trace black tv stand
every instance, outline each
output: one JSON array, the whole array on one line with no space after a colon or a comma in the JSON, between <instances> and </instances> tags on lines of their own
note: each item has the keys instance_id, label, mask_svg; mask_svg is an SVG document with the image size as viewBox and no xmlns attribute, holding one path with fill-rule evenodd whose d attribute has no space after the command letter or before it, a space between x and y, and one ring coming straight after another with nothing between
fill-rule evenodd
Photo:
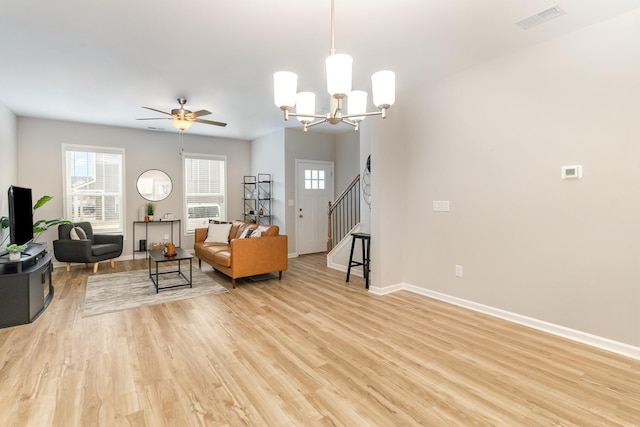
<instances>
[{"instance_id":1,"label":"black tv stand","mask_svg":"<svg viewBox=\"0 0 640 427\"><path fill-rule=\"evenodd\" d=\"M37 244L31 243L28 248L21 256L20 261L9 261L8 254L0 255L0 328L23 324L32 322L47 308L53 297L54 291L52 284L52 253L46 250L46 244Z\"/></svg>"},{"instance_id":2,"label":"black tv stand","mask_svg":"<svg viewBox=\"0 0 640 427\"><path fill-rule=\"evenodd\" d=\"M36 256L45 252L46 250L46 244L42 243L29 243L23 254L27 256Z\"/></svg>"}]
</instances>

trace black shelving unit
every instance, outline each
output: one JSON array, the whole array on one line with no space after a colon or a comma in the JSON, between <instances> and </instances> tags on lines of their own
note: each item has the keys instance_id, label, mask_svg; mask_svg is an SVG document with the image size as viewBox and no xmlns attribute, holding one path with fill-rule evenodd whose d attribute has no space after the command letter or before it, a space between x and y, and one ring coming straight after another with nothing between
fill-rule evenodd
<instances>
[{"instance_id":1,"label":"black shelving unit","mask_svg":"<svg viewBox=\"0 0 640 427\"><path fill-rule=\"evenodd\" d=\"M273 220L272 209L272 190L273 182L271 178L271 174L259 174L256 176L244 176L243 183L243 218L245 221L252 222L259 224L272 224Z\"/></svg>"}]
</instances>

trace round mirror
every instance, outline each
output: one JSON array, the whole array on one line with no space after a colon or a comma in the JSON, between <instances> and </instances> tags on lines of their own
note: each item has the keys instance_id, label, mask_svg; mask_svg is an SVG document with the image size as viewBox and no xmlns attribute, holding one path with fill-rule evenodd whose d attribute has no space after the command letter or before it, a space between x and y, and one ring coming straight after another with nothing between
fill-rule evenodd
<instances>
[{"instance_id":1,"label":"round mirror","mask_svg":"<svg viewBox=\"0 0 640 427\"><path fill-rule=\"evenodd\" d=\"M137 179L137 189L139 193L144 199L155 202L163 200L170 195L172 188L172 182L170 177L163 171L155 169L144 171Z\"/></svg>"}]
</instances>

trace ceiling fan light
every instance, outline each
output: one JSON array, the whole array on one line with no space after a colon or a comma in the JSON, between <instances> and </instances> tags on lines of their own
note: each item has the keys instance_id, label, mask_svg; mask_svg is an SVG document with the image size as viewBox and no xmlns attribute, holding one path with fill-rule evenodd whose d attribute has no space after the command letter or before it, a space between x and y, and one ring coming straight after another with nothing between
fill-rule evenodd
<instances>
[{"instance_id":1,"label":"ceiling fan light","mask_svg":"<svg viewBox=\"0 0 640 427\"><path fill-rule=\"evenodd\" d=\"M293 108L296 104L297 80L298 76L295 73L286 71L280 71L275 73L274 74L274 103L280 108L286 107Z\"/></svg>"},{"instance_id":2,"label":"ceiling fan light","mask_svg":"<svg viewBox=\"0 0 640 427\"><path fill-rule=\"evenodd\" d=\"M373 74L371 78L372 82L373 102L378 108L388 108L394 104L395 100L395 73L388 70L383 70Z\"/></svg>"},{"instance_id":3,"label":"ceiling fan light","mask_svg":"<svg viewBox=\"0 0 640 427\"><path fill-rule=\"evenodd\" d=\"M356 116L359 114L366 114L367 100L368 96L367 92L359 90L355 90L350 93L348 97L348 115L357 115L350 118L354 121L359 121L364 120L366 116Z\"/></svg>"},{"instance_id":4,"label":"ceiling fan light","mask_svg":"<svg viewBox=\"0 0 640 427\"><path fill-rule=\"evenodd\" d=\"M297 102L296 113L301 114L315 115L315 93L309 92L301 92L296 95L296 104ZM305 122L309 123L313 121L313 117L301 116L297 116L297 119L301 122Z\"/></svg>"},{"instance_id":5,"label":"ceiling fan light","mask_svg":"<svg viewBox=\"0 0 640 427\"><path fill-rule=\"evenodd\" d=\"M171 122L174 127L181 131L184 131L189 129L193 124L193 122L186 120L174 120Z\"/></svg>"},{"instance_id":6,"label":"ceiling fan light","mask_svg":"<svg viewBox=\"0 0 640 427\"><path fill-rule=\"evenodd\" d=\"M352 64L353 60L351 56L344 54L334 54L326 58L327 86L328 93L332 96L341 95L346 95L351 92L352 78Z\"/></svg>"}]
</instances>

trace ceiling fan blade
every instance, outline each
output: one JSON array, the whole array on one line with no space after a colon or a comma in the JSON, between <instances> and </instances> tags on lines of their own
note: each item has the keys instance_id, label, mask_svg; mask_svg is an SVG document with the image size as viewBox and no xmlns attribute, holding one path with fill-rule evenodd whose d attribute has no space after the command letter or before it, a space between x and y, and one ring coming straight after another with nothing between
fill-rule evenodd
<instances>
[{"instance_id":1,"label":"ceiling fan blade","mask_svg":"<svg viewBox=\"0 0 640 427\"><path fill-rule=\"evenodd\" d=\"M213 125L220 126L224 127L225 125L226 127L227 123L220 122L202 119L194 119L191 121L195 122Z\"/></svg>"},{"instance_id":2,"label":"ceiling fan blade","mask_svg":"<svg viewBox=\"0 0 640 427\"><path fill-rule=\"evenodd\" d=\"M157 118L138 118L135 120L171 120L172 118L159 117Z\"/></svg>"},{"instance_id":3,"label":"ceiling fan blade","mask_svg":"<svg viewBox=\"0 0 640 427\"><path fill-rule=\"evenodd\" d=\"M210 111L206 110L198 110L200 111L192 112L191 115L194 119L195 118L202 116L213 114Z\"/></svg>"},{"instance_id":4,"label":"ceiling fan blade","mask_svg":"<svg viewBox=\"0 0 640 427\"><path fill-rule=\"evenodd\" d=\"M142 106L142 108L144 108L153 111L157 112L171 116L172 116L172 114L159 110L149 107Z\"/></svg>"}]
</instances>

